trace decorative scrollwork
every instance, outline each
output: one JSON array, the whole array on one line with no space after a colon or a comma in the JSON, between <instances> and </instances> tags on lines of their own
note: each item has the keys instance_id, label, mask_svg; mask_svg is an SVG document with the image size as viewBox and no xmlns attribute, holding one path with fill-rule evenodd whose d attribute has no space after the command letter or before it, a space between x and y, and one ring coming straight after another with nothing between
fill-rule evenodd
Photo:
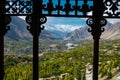
<instances>
[{"instance_id":1,"label":"decorative scrollwork","mask_svg":"<svg viewBox=\"0 0 120 80\"><path fill-rule=\"evenodd\" d=\"M48 11L48 13L50 16L52 12L56 10L56 8L54 8L52 0L49 0L49 1L46 6L46 4L43 4L43 9L47 11Z\"/></svg>"},{"instance_id":2,"label":"decorative scrollwork","mask_svg":"<svg viewBox=\"0 0 120 80\"><path fill-rule=\"evenodd\" d=\"M6 0L6 7L5 5L6 10L6 14L31 14L32 12L32 1L30 0Z\"/></svg>"},{"instance_id":3,"label":"decorative scrollwork","mask_svg":"<svg viewBox=\"0 0 120 80\"><path fill-rule=\"evenodd\" d=\"M6 26L4 30L5 30L5 32L6 34L9 29L10 31L10 26L8 25L11 21L11 17L9 16L5 16L5 26Z\"/></svg>"},{"instance_id":4,"label":"decorative scrollwork","mask_svg":"<svg viewBox=\"0 0 120 80\"><path fill-rule=\"evenodd\" d=\"M105 30L106 29L102 27L101 30L101 32L104 32Z\"/></svg>"},{"instance_id":5,"label":"decorative scrollwork","mask_svg":"<svg viewBox=\"0 0 120 80\"><path fill-rule=\"evenodd\" d=\"M92 29L90 28L88 28L88 32L92 32Z\"/></svg>"},{"instance_id":6,"label":"decorative scrollwork","mask_svg":"<svg viewBox=\"0 0 120 80\"><path fill-rule=\"evenodd\" d=\"M40 23L42 24L46 23L47 19L46 16L41 16L40 19Z\"/></svg>"},{"instance_id":7,"label":"decorative scrollwork","mask_svg":"<svg viewBox=\"0 0 120 80\"><path fill-rule=\"evenodd\" d=\"M6 33L9 29L10 31L10 26L6 26Z\"/></svg>"},{"instance_id":8,"label":"decorative scrollwork","mask_svg":"<svg viewBox=\"0 0 120 80\"><path fill-rule=\"evenodd\" d=\"M118 0L103 0L103 2L106 8L104 11L104 16L115 17L119 17L120 15L120 1Z\"/></svg>"},{"instance_id":9,"label":"decorative scrollwork","mask_svg":"<svg viewBox=\"0 0 120 80\"><path fill-rule=\"evenodd\" d=\"M92 10L92 6L89 7L87 3L87 0L84 0L84 4L83 4L81 9L78 11L81 11L82 12L85 17L89 11L90 12Z\"/></svg>"},{"instance_id":10,"label":"decorative scrollwork","mask_svg":"<svg viewBox=\"0 0 120 80\"><path fill-rule=\"evenodd\" d=\"M107 24L107 20L104 18L103 18L100 20L101 32L104 32L105 30L106 29L102 27L105 26Z\"/></svg>"},{"instance_id":11,"label":"decorative scrollwork","mask_svg":"<svg viewBox=\"0 0 120 80\"><path fill-rule=\"evenodd\" d=\"M47 22L47 20L46 16L41 16L40 19L40 25L41 23L39 31L40 33L42 29L43 31L45 27L43 24Z\"/></svg>"},{"instance_id":12,"label":"decorative scrollwork","mask_svg":"<svg viewBox=\"0 0 120 80\"><path fill-rule=\"evenodd\" d=\"M1 31L2 29L1 34L4 35L6 34L9 29L10 31L10 26L8 25L11 21L11 17L9 16L5 16L5 23L3 24L0 23L2 25L4 25L0 27L0 29Z\"/></svg>"},{"instance_id":13,"label":"decorative scrollwork","mask_svg":"<svg viewBox=\"0 0 120 80\"><path fill-rule=\"evenodd\" d=\"M26 22L30 25L27 26L27 30L33 35L33 27L31 27L32 23L32 17L30 16L26 16L26 20L25 18Z\"/></svg>"},{"instance_id":14,"label":"decorative scrollwork","mask_svg":"<svg viewBox=\"0 0 120 80\"><path fill-rule=\"evenodd\" d=\"M89 14L87 13L92 11L92 5L93 7L92 0L63 0L65 1L61 0L54 1L52 0L48 0L48 2L43 4L43 9L42 7L43 11L43 14L46 15L51 15L64 16L64 15L67 16L87 16L85 17L89 16L91 15L87 15ZM56 4L55 6L56 3L54 2L58 2L57 6ZM48 13L46 13L47 10Z\"/></svg>"},{"instance_id":15,"label":"decorative scrollwork","mask_svg":"<svg viewBox=\"0 0 120 80\"><path fill-rule=\"evenodd\" d=\"M34 32L36 32L37 35L39 36L39 34L41 32L41 30L43 30L44 29L44 25L41 24L43 24L46 23L47 19L45 16L42 16L39 18L39 23L36 23L40 25L39 27L38 26L34 26L32 25L32 16L28 16L26 17L26 22L29 24L29 26L27 26L27 29L32 35L35 35ZM37 30L36 30L36 27L37 27ZM35 31L36 30L36 31Z\"/></svg>"},{"instance_id":16,"label":"decorative scrollwork","mask_svg":"<svg viewBox=\"0 0 120 80\"><path fill-rule=\"evenodd\" d=\"M94 0L44 0L40 2L42 2L42 8L41 6L42 12L42 14L46 16L48 15L50 16L54 15L59 16L85 16L83 17L92 16L87 13L92 11L93 1ZM33 2L35 1L29 0L6 0L6 6L5 4L6 14L32 14L33 6Z\"/></svg>"},{"instance_id":17,"label":"decorative scrollwork","mask_svg":"<svg viewBox=\"0 0 120 80\"><path fill-rule=\"evenodd\" d=\"M91 28L88 28L88 32L92 32L92 29L93 23L94 23L92 18L88 18L90 19L87 19L86 24L90 26Z\"/></svg>"},{"instance_id":18,"label":"decorative scrollwork","mask_svg":"<svg viewBox=\"0 0 120 80\"><path fill-rule=\"evenodd\" d=\"M41 16L40 19L40 27L39 31L40 33L42 29L43 31L45 26L43 24L47 22L47 20L46 16Z\"/></svg>"},{"instance_id":19,"label":"decorative scrollwork","mask_svg":"<svg viewBox=\"0 0 120 80\"><path fill-rule=\"evenodd\" d=\"M31 16L26 16L26 19L25 19L28 24L31 24L32 23L32 19Z\"/></svg>"},{"instance_id":20,"label":"decorative scrollwork","mask_svg":"<svg viewBox=\"0 0 120 80\"><path fill-rule=\"evenodd\" d=\"M103 19L100 20L100 24L101 26L105 26L107 22L107 20L103 18Z\"/></svg>"},{"instance_id":21,"label":"decorative scrollwork","mask_svg":"<svg viewBox=\"0 0 120 80\"><path fill-rule=\"evenodd\" d=\"M66 0L66 4L65 4L63 9L60 10L66 13L66 15L69 15L70 12L75 10L73 9L72 8L72 7L70 3L70 0Z\"/></svg>"},{"instance_id":22,"label":"decorative scrollwork","mask_svg":"<svg viewBox=\"0 0 120 80\"><path fill-rule=\"evenodd\" d=\"M92 18L88 18L90 19L87 19L86 23L88 24L86 25L92 26L93 24L94 23Z\"/></svg>"},{"instance_id":23,"label":"decorative scrollwork","mask_svg":"<svg viewBox=\"0 0 120 80\"><path fill-rule=\"evenodd\" d=\"M10 16L6 16L5 19L5 23L6 25L10 23L11 21L11 17Z\"/></svg>"},{"instance_id":24,"label":"decorative scrollwork","mask_svg":"<svg viewBox=\"0 0 120 80\"><path fill-rule=\"evenodd\" d=\"M88 23L86 24L90 26L90 28L88 28L88 32L90 32L93 36L94 40L97 36L97 38L100 38L101 34L101 33L105 31L105 28L102 27L105 26L107 22L107 20L103 18L102 18L98 21L100 22L96 24L99 26L94 25L94 20L92 18L88 18L90 19L87 19L86 23Z\"/></svg>"}]
</instances>

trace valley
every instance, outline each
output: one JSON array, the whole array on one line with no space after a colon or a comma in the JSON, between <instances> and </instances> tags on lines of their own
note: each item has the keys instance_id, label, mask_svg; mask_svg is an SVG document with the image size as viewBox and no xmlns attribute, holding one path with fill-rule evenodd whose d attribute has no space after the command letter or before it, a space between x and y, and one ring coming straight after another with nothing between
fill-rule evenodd
<instances>
[{"instance_id":1,"label":"valley","mask_svg":"<svg viewBox=\"0 0 120 80\"><path fill-rule=\"evenodd\" d=\"M93 42L91 41L85 41L81 42L77 42L73 44L79 44L75 48L67 50L53 51L45 52L43 55L39 56L39 75L40 79L38 80L57 80L55 79L64 80L74 80L75 78L78 80L92 77L90 76L86 76L89 75L92 73L92 67L90 68L91 70L89 70L89 66L92 66L93 61L92 58L93 58L93 54L92 49L93 51L93 45L92 47ZM120 52L120 40L101 40L100 42L100 46L99 63L99 79L102 80L115 80L120 74ZM32 80L32 55L30 54L23 54L19 55L17 54L14 54L10 55L5 55L5 74L6 72L5 79L3 80ZM63 42L61 41L47 41L49 42L41 41L41 46L46 46L50 44L54 44L59 42L59 44L62 43L61 45L63 46ZM24 41L23 40L24 44L23 46L22 44L18 46L21 47L25 47L24 45L28 44L30 45L31 44L27 43L29 41ZM87 68L88 66L88 70L87 72ZM13 49L14 51L14 48Z\"/></svg>"},{"instance_id":2,"label":"valley","mask_svg":"<svg viewBox=\"0 0 120 80\"><path fill-rule=\"evenodd\" d=\"M12 55L13 53L17 55L26 54L27 55L32 54L32 50L33 46L32 48L33 42L33 40L31 39L27 40L27 39L16 40L10 39L5 39L5 48L4 48L6 56L7 55ZM74 48L78 46L77 43L78 42L73 42L61 40L41 40L40 38L39 43L39 52L40 54L44 53L53 52L65 51L71 49L69 48Z\"/></svg>"},{"instance_id":3,"label":"valley","mask_svg":"<svg viewBox=\"0 0 120 80\"><path fill-rule=\"evenodd\" d=\"M85 25L81 26L75 25L72 26L67 24L60 24L62 25L56 24L52 25L48 23L44 25L47 28L45 28L40 35L39 40L39 80L84 80L86 77L86 80L91 80L92 74L93 54L93 42L91 34L86 30L90 27ZM5 75L4 80L32 80L32 60L33 46L32 48L33 43L31 42L33 42L31 34L27 31L26 27L28 24L22 19L18 17L12 17L12 22L10 23L11 29L5 37L5 46L4 50L5 54L4 58L5 64L4 63L5 69ZM114 80L120 76L120 22L116 22L118 23L109 23L105 26L104 27L106 31L102 33L100 43L99 64L99 80ZM65 23L64 21L61 22ZM18 23L21 22L22 24Z\"/></svg>"},{"instance_id":4,"label":"valley","mask_svg":"<svg viewBox=\"0 0 120 80\"><path fill-rule=\"evenodd\" d=\"M81 23L76 25L74 23L78 22L76 21L78 20L73 21L73 24L69 23L70 22L71 22L71 20L69 21L68 19L68 23L66 20L66 24L64 21L64 24L62 23L55 22L58 24L52 23L55 21L49 21L48 19L48 23L44 24L45 26L45 28L41 33L39 37L40 39L45 40L60 40L73 41L88 40L92 40L92 36L91 35L88 31L88 28L91 28L89 27L84 23L85 24ZM32 37L28 30L25 28L29 25L25 22L26 21L18 17L12 17L12 20L10 24L9 25L11 26L10 29L6 35L6 38L15 39L13 40L26 39L32 39ZM104 25L105 31L102 33L101 38L101 39L106 40L111 40L120 39L120 22L113 23L109 23L109 21L105 27ZM81 21L84 22L84 19ZM20 22L23 24L18 23Z\"/></svg>"}]
</instances>

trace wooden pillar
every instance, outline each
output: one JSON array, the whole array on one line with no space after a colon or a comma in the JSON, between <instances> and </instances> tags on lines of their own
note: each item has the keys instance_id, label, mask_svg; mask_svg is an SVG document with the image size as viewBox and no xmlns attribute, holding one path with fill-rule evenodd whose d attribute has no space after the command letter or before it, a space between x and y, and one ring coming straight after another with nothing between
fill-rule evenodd
<instances>
[{"instance_id":1,"label":"wooden pillar","mask_svg":"<svg viewBox=\"0 0 120 80\"><path fill-rule=\"evenodd\" d=\"M29 30L33 37L33 80L38 80L39 78L39 35L44 28L45 27L41 25L44 24L47 20L47 18L46 17L42 15L42 0L33 0L33 12L31 16L27 16L26 18L26 22L31 25L30 26L29 28L28 26L28 30Z\"/></svg>"},{"instance_id":2,"label":"wooden pillar","mask_svg":"<svg viewBox=\"0 0 120 80\"><path fill-rule=\"evenodd\" d=\"M40 24L39 26L40 22L39 19L39 15L42 15L38 13L40 13L39 7L40 9L40 6L38 6L42 4L39 4L39 1L42 1L40 0L33 0L33 8L32 21L32 25L33 29L32 27L33 31L32 34L33 32L33 80L38 80L39 78L39 68L38 70L39 66L39 61L38 57L39 51L38 52L39 48L39 41L38 36L39 38L39 32L40 34L39 30Z\"/></svg>"},{"instance_id":3,"label":"wooden pillar","mask_svg":"<svg viewBox=\"0 0 120 80\"><path fill-rule=\"evenodd\" d=\"M0 35L0 80L3 80L4 74L4 36L3 35ZM1 34L1 31L0 33Z\"/></svg>"},{"instance_id":4,"label":"wooden pillar","mask_svg":"<svg viewBox=\"0 0 120 80\"><path fill-rule=\"evenodd\" d=\"M93 9L93 14L92 18L87 20L87 24L92 28L88 30L90 33L91 31L91 33L93 37L94 43L93 48L94 46L93 53L93 80L98 80L98 74L99 76L98 72L98 68L99 64L98 66L99 60L99 40L101 35L104 30L105 29L101 27L105 26L107 21L105 21L107 20L103 18L103 13L105 8L103 3L102 0L94 0L93 6L94 4Z\"/></svg>"},{"instance_id":5,"label":"wooden pillar","mask_svg":"<svg viewBox=\"0 0 120 80\"><path fill-rule=\"evenodd\" d=\"M5 75L4 68L4 37L8 30L10 29L9 26L6 25L9 24L11 21L11 17L5 15L5 0L0 0L0 80L3 80L4 78L4 73Z\"/></svg>"},{"instance_id":6,"label":"wooden pillar","mask_svg":"<svg viewBox=\"0 0 120 80\"><path fill-rule=\"evenodd\" d=\"M98 75L99 63L98 65L99 61L99 40L102 33L103 31L104 33L104 28L101 27L105 26L107 21L105 21L107 20L103 18L103 13L105 9L105 7L102 0L96 0L98 1L94 0L93 16L93 17L93 28L91 29L93 29L92 33L94 41L94 50L93 65L93 80L98 80L98 77L99 73Z\"/></svg>"},{"instance_id":7,"label":"wooden pillar","mask_svg":"<svg viewBox=\"0 0 120 80\"><path fill-rule=\"evenodd\" d=\"M5 30L4 32L5 24L5 19L4 10L5 12L4 8L5 2L4 4L5 0L0 0L0 80L3 80L4 76L4 38Z\"/></svg>"},{"instance_id":8,"label":"wooden pillar","mask_svg":"<svg viewBox=\"0 0 120 80\"><path fill-rule=\"evenodd\" d=\"M94 52L93 61L93 80L98 80L98 68L99 56L99 39L97 38L95 39L94 40L94 45L93 54Z\"/></svg>"}]
</instances>

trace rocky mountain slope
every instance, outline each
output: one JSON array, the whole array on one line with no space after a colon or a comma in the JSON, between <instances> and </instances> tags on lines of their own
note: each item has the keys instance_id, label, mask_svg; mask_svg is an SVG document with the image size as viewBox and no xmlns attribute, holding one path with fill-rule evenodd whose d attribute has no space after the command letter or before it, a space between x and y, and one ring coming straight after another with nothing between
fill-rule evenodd
<instances>
[{"instance_id":1,"label":"rocky mountain slope","mask_svg":"<svg viewBox=\"0 0 120 80\"><path fill-rule=\"evenodd\" d=\"M102 39L112 39L112 40L116 39L120 39L120 22L116 22L118 23L112 24L108 23L105 27L104 25L105 31L102 33L101 38ZM76 40L85 40L92 39L92 38L91 34L86 30L90 27L86 26L84 27L80 27L82 28L77 29L72 32L68 34L67 35L64 40L73 40L71 41Z\"/></svg>"},{"instance_id":2,"label":"rocky mountain slope","mask_svg":"<svg viewBox=\"0 0 120 80\"><path fill-rule=\"evenodd\" d=\"M86 26L84 27L80 27L82 28L77 29L70 33L68 33L64 39L65 40L70 40L74 41L79 40L83 40L90 39L91 36L90 33L88 33L87 29L89 28Z\"/></svg>"},{"instance_id":3,"label":"rocky mountain slope","mask_svg":"<svg viewBox=\"0 0 120 80\"><path fill-rule=\"evenodd\" d=\"M108 27L105 27L106 31L102 34L101 38L104 39L112 39L112 40L116 39L120 39L120 22L118 22Z\"/></svg>"},{"instance_id":4,"label":"rocky mountain slope","mask_svg":"<svg viewBox=\"0 0 120 80\"><path fill-rule=\"evenodd\" d=\"M28 25L24 20L18 17L12 17L12 20L10 24L8 25L10 25L10 29L6 35L7 38L15 39L16 40L23 39L27 39L32 38L31 34L29 32L26 28ZM43 39L56 39L47 31L45 30L44 29L40 35L40 38Z\"/></svg>"},{"instance_id":5,"label":"rocky mountain slope","mask_svg":"<svg viewBox=\"0 0 120 80\"><path fill-rule=\"evenodd\" d=\"M80 27L78 29L78 25L77 27L73 26L60 26L62 25L58 26L52 25L47 24L47 25L45 24L46 27L45 28L40 35L40 38L43 39L59 39L70 40L74 41L79 40L85 40L92 39L92 38L91 34L87 31L89 27L88 26ZM17 40L22 39L28 39L32 38L31 34L29 32L26 28L28 24L22 19L18 17L12 17L12 20L10 24L9 23L10 27L10 31L9 29L8 34L6 34L6 37L9 38ZM112 24L108 23L104 28L105 28L105 32L102 33L101 39L120 39L120 22L116 22L118 23Z\"/></svg>"},{"instance_id":6,"label":"rocky mountain slope","mask_svg":"<svg viewBox=\"0 0 120 80\"><path fill-rule=\"evenodd\" d=\"M40 38L43 39L52 39L63 40L63 39L66 35L67 34L70 32L71 32L80 27L80 26L65 25L56 25L44 24L45 26L45 28L40 35ZM19 17L12 17L12 20L10 24L9 23L10 27L10 31L9 29L8 34L6 34L6 37L9 38L18 40L21 39L27 39L32 38L31 34L29 32L26 28L28 25L25 20L26 19L23 19Z\"/></svg>"},{"instance_id":7,"label":"rocky mountain slope","mask_svg":"<svg viewBox=\"0 0 120 80\"><path fill-rule=\"evenodd\" d=\"M67 24L68 25L62 24L54 25L50 23L51 24L45 24L45 30L49 31L51 34L52 35L57 39L62 40L63 40L66 35L71 32L75 30L76 29L80 28L82 26L75 26Z\"/></svg>"}]
</instances>

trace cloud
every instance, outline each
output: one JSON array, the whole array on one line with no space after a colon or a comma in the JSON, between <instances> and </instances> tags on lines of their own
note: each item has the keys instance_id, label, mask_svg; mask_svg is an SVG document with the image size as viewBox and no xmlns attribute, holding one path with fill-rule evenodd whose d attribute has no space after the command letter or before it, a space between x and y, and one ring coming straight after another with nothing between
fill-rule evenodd
<instances>
[{"instance_id":1,"label":"cloud","mask_svg":"<svg viewBox=\"0 0 120 80\"><path fill-rule=\"evenodd\" d=\"M94 13L92 11L87 14L90 16Z\"/></svg>"},{"instance_id":2,"label":"cloud","mask_svg":"<svg viewBox=\"0 0 120 80\"><path fill-rule=\"evenodd\" d=\"M24 20L25 20L26 16L17 16L20 18Z\"/></svg>"},{"instance_id":3,"label":"cloud","mask_svg":"<svg viewBox=\"0 0 120 80\"><path fill-rule=\"evenodd\" d=\"M86 26L86 24L87 26L86 21L88 18L73 18L69 17L71 18L61 17L47 17L47 21L46 24L55 25L60 25L58 24L65 25L69 25L67 24L71 25L76 26L74 25L79 26ZM20 18L24 20L25 20L26 16L17 16ZM90 12L89 14L91 14Z\"/></svg>"},{"instance_id":4,"label":"cloud","mask_svg":"<svg viewBox=\"0 0 120 80\"><path fill-rule=\"evenodd\" d=\"M113 24L119 22L120 22L120 19L115 18L113 19L108 18L110 19L108 19L106 18L108 22ZM88 13L88 15L92 15L92 11ZM104 14L104 16L109 16L106 14ZM84 19L87 20L87 18Z\"/></svg>"},{"instance_id":5,"label":"cloud","mask_svg":"<svg viewBox=\"0 0 120 80\"><path fill-rule=\"evenodd\" d=\"M56 30L54 31L58 30L56 31L66 32L70 32L75 30L76 29L80 28L82 26L74 25L68 25L70 24L65 25L61 24L53 25L46 24L45 29L48 30Z\"/></svg>"},{"instance_id":6,"label":"cloud","mask_svg":"<svg viewBox=\"0 0 120 80\"><path fill-rule=\"evenodd\" d=\"M108 22L113 24L119 22L120 22L120 19L114 19L116 18L112 19L107 19Z\"/></svg>"},{"instance_id":7,"label":"cloud","mask_svg":"<svg viewBox=\"0 0 120 80\"><path fill-rule=\"evenodd\" d=\"M70 25L76 25L81 26L79 25L84 26L86 25L86 21L84 19L80 18L72 18L58 17L50 17L49 19L48 17L47 24L57 25L60 24L65 25L69 24Z\"/></svg>"},{"instance_id":8,"label":"cloud","mask_svg":"<svg viewBox=\"0 0 120 80\"><path fill-rule=\"evenodd\" d=\"M60 18L56 17L47 17L47 24L58 25L60 24L65 25L69 25L67 24L71 25L75 26L73 25L85 26L86 24L86 20L89 18L69 18L61 17L63 18L58 17ZM114 18L115 19L108 18L110 19L106 18L108 22L113 24L119 22L120 22L120 19ZM25 17L27 16L17 16L20 18L24 20L25 20ZM92 12L89 12L88 15L92 15Z\"/></svg>"}]
</instances>

